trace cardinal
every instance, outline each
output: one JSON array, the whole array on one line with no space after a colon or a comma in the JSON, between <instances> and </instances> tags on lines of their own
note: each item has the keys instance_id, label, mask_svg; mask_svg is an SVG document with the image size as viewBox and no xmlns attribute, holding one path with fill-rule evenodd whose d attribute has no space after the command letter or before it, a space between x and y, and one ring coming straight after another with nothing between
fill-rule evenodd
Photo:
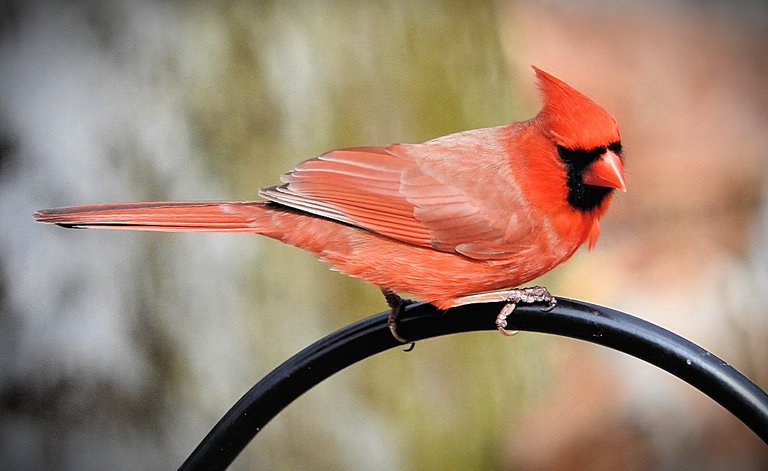
<instances>
[{"instance_id":1,"label":"cardinal","mask_svg":"<svg viewBox=\"0 0 768 471\"><path fill-rule=\"evenodd\" d=\"M533 67L544 102L539 114L526 121L455 133L422 143L337 149L304 161L282 177L282 184L262 188L257 201L140 202L89 205L40 210L33 215L37 221L75 228L97 228L176 232L253 232L310 251L339 271L380 287L391 309L388 323L393 336L403 342L396 329L396 317L406 302L397 293L407 292L444 310L467 303L502 299L508 302L495 321L501 333L509 333L506 319L518 302L556 302L544 287L517 288L562 264L585 242L590 249L600 236L599 219L606 212L616 189L626 191L619 128L614 117L583 94L543 70Z\"/></svg>"}]
</instances>

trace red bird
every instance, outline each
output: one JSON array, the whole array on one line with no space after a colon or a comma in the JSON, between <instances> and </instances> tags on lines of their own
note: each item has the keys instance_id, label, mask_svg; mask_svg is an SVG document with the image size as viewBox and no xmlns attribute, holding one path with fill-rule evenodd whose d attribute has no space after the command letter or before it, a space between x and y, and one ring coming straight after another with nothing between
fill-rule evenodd
<instances>
[{"instance_id":1,"label":"red bird","mask_svg":"<svg viewBox=\"0 0 768 471\"><path fill-rule=\"evenodd\" d=\"M381 287L391 308L390 327L396 338L395 318L403 302L394 292L407 292L442 309L477 301L505 299L509 303L496 320L500 331L505 332L506 318L517 302L555 301L544 288L510 289L540 276L567 260L585 241L591 249L599 235L598 219L606 212L615 189L625 190L622 153L618 124L609 113L572 87L534 66L545 103L535 118L498 127L470 130L441 137L423 143L339 149L305 161L282 177L283 184L260 189L261 201L217 201L118 203L41 210L34 215L38 221L69 227L169 231L254 232L312 252L339 271Z\"/></svg>"}]
</instances>

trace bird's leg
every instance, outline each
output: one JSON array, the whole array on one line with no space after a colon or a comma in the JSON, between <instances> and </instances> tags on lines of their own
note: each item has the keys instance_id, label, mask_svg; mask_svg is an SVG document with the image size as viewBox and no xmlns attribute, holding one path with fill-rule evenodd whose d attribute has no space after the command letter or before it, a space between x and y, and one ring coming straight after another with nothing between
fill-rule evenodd
<instances>
[{"instance_id":1,"label":"bird's leg","mask_svg":"<svg viewBox=\"0 0 768 471\"><path fill-rule=\"evenodd\" d=\"M516 334L518 332L506 329L507 323L506 319L514 310L517 304L521 303L527 303L546 302L550 305L544 311L549 312L554 308L557 302L555 297L550 294L546 288L539 286L524 288L515 288L508 291L505 301L507 302L498 315L495 322L498 329L502 334L509 336Z\"/></svg>"},{"instance_id":2,"label":"bird's leg","mask_svg":"<svg viewBox=\"0 0 768 471\"><path fill-rule=\"evenodd\" d=\"M413 301L409 299L404 299L388 288L382 288L381 290L386 300L387 304L390 308L390 313L387 320L387 324L392 335L395 339L402 343L408 343L408 341L400 336L397 331L397 318L401 312L403 307L407 306L409 304L413 303Z\"/></svg>"}]
</instances>

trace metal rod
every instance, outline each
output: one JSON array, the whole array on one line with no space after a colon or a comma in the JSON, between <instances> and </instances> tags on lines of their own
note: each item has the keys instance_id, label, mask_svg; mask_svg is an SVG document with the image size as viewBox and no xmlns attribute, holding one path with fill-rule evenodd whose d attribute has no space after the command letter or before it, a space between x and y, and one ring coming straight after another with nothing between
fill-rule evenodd
<instances>
[{"instance_id":1,"label":"metal rod","mask_svg":"<svg viewBox=\"0 0 768 471\"><path fill-rule=\"evenodd\" d=\"M519 305L508 319L510 329L553 334L579 339L611 348L644 360L684 380L723 406L768 444L768 395L744 376L725 362L697 345L661 327L619 311L583 302L559 298L557 307L545 313L541 305ZM381 313L345 327L312 344L269 373L239 400L220 420L181 466L182 470L217 470L227 468L242 450L267 423L294 400L320 382L350 365L375 354L394 347L403 347L391 335L386 323L387 313ZM414 341L461 332L495 330L494 320L505 303L487 303L466 305L442 312L427 303L408 305L400 316L398 331L403 337Z\"/></svg>"}]
</instances>

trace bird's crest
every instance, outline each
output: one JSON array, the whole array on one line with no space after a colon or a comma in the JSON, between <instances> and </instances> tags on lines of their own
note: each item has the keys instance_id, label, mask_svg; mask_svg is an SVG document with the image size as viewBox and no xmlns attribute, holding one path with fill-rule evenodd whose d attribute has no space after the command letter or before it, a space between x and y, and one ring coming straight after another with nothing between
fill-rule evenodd
<instances>
[{"instance_id":1,"label":"bird's crest","mask_svg":"<svg viewBox=\"0 0 768 471\"><path fill-rule=\"evenodd\" d=\"M614 117L590 99L564 82L544 71L534 66L534 70L538 79L538 84L544 99L544 105L537 118L544 125L545 129L558 144L573 149L583 149L587 150L601 146L606 146L620 139L618 125Z\"/></svg>"}]
</instances>

